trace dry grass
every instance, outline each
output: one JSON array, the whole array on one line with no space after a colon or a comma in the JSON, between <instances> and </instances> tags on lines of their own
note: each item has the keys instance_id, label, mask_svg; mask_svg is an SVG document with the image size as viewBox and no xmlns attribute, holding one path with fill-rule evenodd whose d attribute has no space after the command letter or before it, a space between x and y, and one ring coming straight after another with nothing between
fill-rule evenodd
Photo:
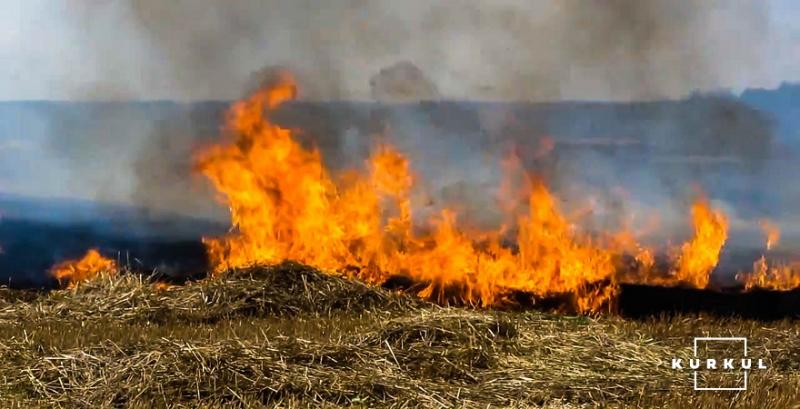
<instances>
[{"instance_id":1,"label":"dry grass","mask_svg":"<svg viewBox=\"0 0 800 409\"><path fill-rule=\"evenodd\" d=\"M287 263L279 266L238 271L225 278L159 291L135 277L101 278L66 291L38 294L0 289L0 370L0 407L182 407L191 408L387 406L394 407L617 407L714 408L723 407L792 408L800 401L800 326L790 321L766 323L698 317L679 317L639 322L612 317L589 318L552 315L538 312L505 312L442 307L350 281L329 277L297 264ZM694 392L687 373L669 369L672 356L690 357L693 336L749 336L753 355L768 359L771 369L753 374L748 392Z\"/></svg>"}]
</instances>

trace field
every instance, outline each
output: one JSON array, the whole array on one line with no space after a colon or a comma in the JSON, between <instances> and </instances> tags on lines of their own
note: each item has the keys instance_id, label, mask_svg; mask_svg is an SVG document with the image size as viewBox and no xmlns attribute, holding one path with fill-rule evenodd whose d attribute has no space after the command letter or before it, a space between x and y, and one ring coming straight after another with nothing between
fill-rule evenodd
<instances>
[{"instance_id":1,"label":"field","mask_svg":"<svg viewBox=\"0 0 800 409\"><path fill-rule=\"evenodd\" d=\"M331 277L299 264L285 263L278 266L252 268L179 287L158 288L136 276L100 277L68 290L38 293L0 288L0 408L66 407L183 407L187 408L314 407L535 407L558 408L608 407L715 408L725 407L800 408L800 326L791 321L765 322L697 316L682 316L632 321L609 315L599 317L567 316L534 311L503 311L441 306L343 279ZM753 372L747 392L693 392L689 372L670 369L672 357L690 357L693 336L748 336L752 356L766 358L770 369Z\"/></svg>"}]
</instances>

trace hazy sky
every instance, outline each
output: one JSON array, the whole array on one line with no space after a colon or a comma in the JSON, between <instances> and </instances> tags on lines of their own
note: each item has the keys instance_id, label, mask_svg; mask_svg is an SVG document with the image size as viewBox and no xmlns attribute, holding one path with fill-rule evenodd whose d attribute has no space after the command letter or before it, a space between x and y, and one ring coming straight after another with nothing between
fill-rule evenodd
<instances>
[{"instance_id":1,"label":"hazy sky","mask_svg":"<svg viewBox=\"0 0 800 409\"><path fill-rule=\"evenodd\" d=\"M416 6L396 6L404 1L262 1L264 16L255 16L251 1L198 0L166 2L154 11L137 5L148 1L80 0L2 0L0 10L0 100L39 99L227 99L239 96L250 74L269 64L305 65L313 77L337 77L319 88L319 97L369 98L369 78L383 67L405 59L413 62L429 75L444 97L550 99L627 99L641 96L620 86L609 86L613 73L588 66L574 65L558 52L561 38L546 22L558 5L546 0L527 7L523 26L542 26L535 34L538 47L545 51L530 52L526 60L515 57L530 41L511 38L505 43L497 29L481 26L481 13L442 23L459 29L444 29L436 40L445 44L436 48L428 47L425 31L412 25L430 13L421 0L407 2ZM763 36L751 44L743 43L737 28L740 14L726 14L727 5L748 3L744 0L717 1L718 9L710 14L721 30L730 30L708 45L709 56L716 52L732 60L715 69L714 80L688 73L678 77L679 85L658 83L666 96L676 96L695 88L722 86L737 90L747 87L773 87L782 81L800 81L800 0L752 0L751 4L764 4L765 25L753 25ZM548 77L542 72L569 70L553 84L545 81L530 90L518 90L515 85L494 88L494 80L511 74L491 69L498 59L523 79L530 68L532 81ZM653 62L652 76L662 75L679 56L660 54ZM168 15L167 29L152 21ZM220 10L238 2L250 6L231 6L222 19ZM180 8L176 4L186 5L185 21L180 20ZM472 2L475 8L483 8L490 0ZM514 0L498 0L491 4L514 3ZM630 75L623 65L618 76ZM506 50L500 49L495 44L510 44ZM295 13L302 6L307 15ZM337 4L348 4L337 11ZM247 41L228 41L238 37ZM542 61L534 59L540 52ZM456 4L442 0L440 4Z\"/></svg>"}]
</instances>

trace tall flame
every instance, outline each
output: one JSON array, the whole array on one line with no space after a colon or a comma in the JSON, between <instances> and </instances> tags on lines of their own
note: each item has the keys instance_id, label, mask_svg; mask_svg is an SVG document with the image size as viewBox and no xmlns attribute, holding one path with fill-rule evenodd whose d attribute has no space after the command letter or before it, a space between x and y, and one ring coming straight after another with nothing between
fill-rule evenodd
<instances>
[{"instance_id":1,"label":"tall flame","mask_svg":"<svg viewBox=\"0 0 800 409\"><path fill-rule=\"evenodd\" d=\"M711 273L718 263L721 251L727 239L727 232L728 226L726 217L720 210L711 208L707 200L701 199L693 204L691 211L694 230L694 237L682 246L677 262L677 268L675 272L675 278L679 281L693 286L697 288L704 288L708 285Z\"/></svg>"},{"instance_id":2,"label":"tall flame","mask_svg":"<svg viewBox=\"0 0 800 409\"><path fill-rule=\"evenodd\" d=\"M781 236L781 232L779 227L770 220L765 219L760 221L760 226L763 232L766 237L766 250L768 251L778 244Z\"/></svg>"},{"instance_id":3,"label":"tall flame","mask_svg":"<svg viewBox=\"0 0 800 409\"><path fill-rule=\"evenodd\" d=\"M271 122L268 116L274 108L296 96L296 86L291 76L284 73L270 86L233 105L227 117L227 130L236 137L234 143L212 147L197 155L197 169L210 179L230 208L234 230L224 237L205 239L216 275L233 268L292 259L340 274L352 274L369 282L381 283L397 272L427 285L419 295L442 300L455 288L461 301L485 305L497 304L510 291L519 290L541 295L568 293L575 295L577 309L597 309L612 292L585 290L590 283L613 279L612 253L587 236L579 234L559 212L554 198L543 184L527 179L527 213L516 217L518 251L501 245L505 229L467 234L459 227L456 212L445 208L421 229L413 228L410 194L415 179L407 158L388 145L377 147L362 172L347 172L334 178L324 166L318 150L305 148L293 138L292 132Z\"/></svg>"},{"instance_id":4,"label":"tall flame","mask_svg":"<svg viewBox=\"0 0 800 409\"><path fill-rule=\"evenodd\" d=\"M75 260L70 260L59 263L53 266L50 271L52 276L62 283L66 282L70 288L80 282L91 279L100 274L104 273L113 275L116 274L117 266L115 261L104 257L95 249L90 249L82 258Z\"/></svg>"},{"instance_id":5,"label":"tall flame","mask_svg":"<svg viewBox=\"0 0 800 409\"><path fill-rule=\"evenodd\" d=\"M208 178L220 194L219 199L229 206L233 227L227 235L204 239L215 275L256 264L270 264L290 259L309 264L329 273L354 277L372 284L386 283L394 274L410 278L418 295L446 303L453 300L486 307L503 303L512 292L524 292L543 297L570 297L574 309L583 312L597 311L611 304L618 290L618 281L707 288L728 236L728 221L721 210L713 208L703 197L691 206L694 235L678 249L666 269L651 249L641 246L627 228L611 234L581 232L559 209L558 202L543 182L525 173L518 159L512 155L499 163L506 175L499 188L498 207L505 223L495 230L466 229L454 210L445 207L423 222L415 219L411 198L417 183L408 158L388 144L377 145L362 169L333 174L324 166L320 151L299 144L292 131L274 124L269 117L278 106L297 97L297 87L291 74L282 71L264 88L232 106L227 113L225 133L233 138L232 143L214 145L198 153L195 159L196 169ZM747 288L786 290L800 287L800 264L768 265L764 255L754 264L752 273L736 275ZM71 286L104 272L116 274L117 264L92 248L82 259L59 263L51 268L51 275ZM769 221L762 221L767 251L777 244L781 230ZM157 291L171 288L167 283L155 283Z\"/></svg>"}]
</instances>

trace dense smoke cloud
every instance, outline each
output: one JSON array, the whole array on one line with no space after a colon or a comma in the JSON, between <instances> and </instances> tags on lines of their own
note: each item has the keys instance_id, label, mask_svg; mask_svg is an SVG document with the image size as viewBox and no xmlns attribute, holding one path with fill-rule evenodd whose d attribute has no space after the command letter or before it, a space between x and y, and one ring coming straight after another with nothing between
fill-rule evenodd
<instances>
[{"instance_id":1,"label":"dense smoke cloud","mask_svg":"<svg viewBox=\"0 0 800 409\"><path fill-rule=\"evenodd\" d=\"M264 65L283 64L298 71L306 86L306 96L328 99L368 98L370 77L381 69L398 61L409 61L429 75L444 97L492 99L635 99L681 96L693 90L734 86L760 74L760 54L768 34L766 7L757 1L650 0L550 1L386 1L342 0L333 1L189 0L131 0L120 2L96 2L73 11L87 47L93 49L98 83L116 83L131 71L140 73L134 84L123 86L144 97L213 99L238 97L249 74ZM127 69L119 62L128 60Z\"/></svg>"},{"instance_id":2,"label":"dense smoke cloud","mask_svg":"<svg viewBox=\"0 0 800 409\"><path fill-rule=\"evenodd\" d=\"M240 98L263 78L264 68L279 65L294 71L300 83L302 101L325 100L328 104L301 103L275 114L278 121L301 129L300 138L319 147L333 169L360 165L375 134L387 137L409 154L426 188L439 199L460 203L471 218L493 205L485 189L497 184L499 158L516 148L526 166L545 177L564 199L577 203L596 192L614 213L620 199L607 194L623 185L637 201L664 209L674 205L676 217L685 217L685 204L665 199L686 196L691 180L706 178L713 183L708 164L716 161L744 161L751 171L769 152L771 130L765 118L728 97L678 103L601 105L472 105L465 101L651 100L682 97L697 89L715 89L738 84L760 75L763 45L768 34L765 6L755 1L650 0L484 1L300 1L132 0L72 4L68 11L91 73L71 96L76 99L132 99L225 100ZM69 118L68 123L50 118L53 140L51 150L62 158L83 196L206 216L219 216L206 185L191 174L192 153L218 136L225 103L208 102L201 104L160 103L140 110L129 124L113 109ZM351 102L372 99L386 104L375 109ZM687 158L700 163L686 167Z\"/></svg>"}]
</instances>

